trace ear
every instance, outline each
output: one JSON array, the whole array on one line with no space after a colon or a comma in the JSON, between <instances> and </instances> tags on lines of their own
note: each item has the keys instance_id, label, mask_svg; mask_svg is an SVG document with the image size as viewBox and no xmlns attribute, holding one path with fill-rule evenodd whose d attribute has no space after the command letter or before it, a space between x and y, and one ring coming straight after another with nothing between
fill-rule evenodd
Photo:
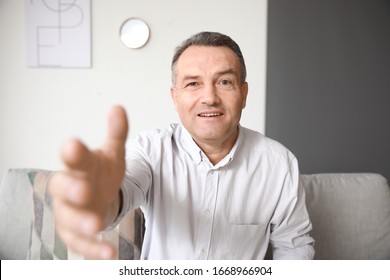
<instances>
[{"instance_id":1,"label":"ear","mask_svg":"<svg viewBox=\"0 0 390 280\"><path fill-rule=\"evenodd\" d=\"M172 86L170 89L171 98L172 98L175 108L176 111L178 111L178 107L177 102L178 94L177 89Z\"/></svg>"},{"instance_id":2,"label":"ear","mask_svg":"<svg viewBox=\"0 0 390 280\"><path fill-rule=\"evenodd\" d=\"M242 108L243 110L246 106L246 102L248 93L248 83L246 82L244 82L241 87L242 101Z\"/></svg>"}]
</instances>

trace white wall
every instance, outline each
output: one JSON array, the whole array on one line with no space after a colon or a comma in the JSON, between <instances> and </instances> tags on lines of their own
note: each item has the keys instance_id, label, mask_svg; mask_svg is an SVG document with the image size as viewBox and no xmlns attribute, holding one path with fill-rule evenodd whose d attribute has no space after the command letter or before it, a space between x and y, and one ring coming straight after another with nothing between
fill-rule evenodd
<instances>
[{"instance_id":1,"label":"white wall","mask_svg":"<svg viewBox=\"0 0 390 280\"><path fill-rule=\"evenodd\" d=\"M151 0L117 0L113 1L101 0L92 0L92 69L58 69L26 68L25 51L24 0L0 0L0 174L8 168L32 167L36 168L55 169L60 168L59 149L66 139L75 136L80 138L92 147L96 147L102 142L105 131L106 113L112 104L121 104L127 109L131 125L130 137L145 128L164 127L169 123L178 121L169 93L170 81L170 63L174 47L189 36L203 30L219 31L227 34L237 41L241 48L247 63L249 84L250 88L248 105L243 114L242 125L263 132L265 124L265 88L267 0L214 0L167 0L163 1ZM118 35L121 24L130 17L139 17L145 19L151 29L151 37L146 47L136 50L127 49L121 42Z\"/></svg>"}]
</instances>

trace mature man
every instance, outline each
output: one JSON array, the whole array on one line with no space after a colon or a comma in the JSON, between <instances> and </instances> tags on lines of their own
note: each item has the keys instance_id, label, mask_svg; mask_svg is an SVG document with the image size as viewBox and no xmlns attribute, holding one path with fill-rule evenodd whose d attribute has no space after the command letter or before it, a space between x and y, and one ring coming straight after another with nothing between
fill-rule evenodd
<instances>
[{"instance_id":1,"label":"mature man","mask_svg":"<svg viewBox=\"0 0 390 280\"><path fill-rule=\"evenodd\" d=\"M53 174L50 184L59 234L71 249L92 258L112 258L115 254L113 246L93 238L98 231L116 224L131 209L141 206L146 220L146 229L142 254L142 259L264 259L269 242L272 246L274 259L310 259L314 257L313 240L309 235L311 225L305 204L304 192L299 181L299 172L296 158L282 145L258 133L240 126L241 113L246 104L248 91L245 62L239 47L230 37L216 32L201 32L184 41L176 50L172 63L172 82L171 95L182 124L173 124L165 129L144 132L126 144L127 122L125 111L120 107L114 107L109 116L109 123L106 141L101 149L92 151L79 141L73 140L66 144L61 153L66 167L64 171Z\"/></svg>"}]
</instances>

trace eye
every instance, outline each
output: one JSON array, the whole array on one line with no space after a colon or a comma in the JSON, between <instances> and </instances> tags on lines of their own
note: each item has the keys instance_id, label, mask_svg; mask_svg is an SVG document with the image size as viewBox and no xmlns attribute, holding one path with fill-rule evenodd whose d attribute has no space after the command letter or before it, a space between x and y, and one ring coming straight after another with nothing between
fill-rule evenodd
<instances>
[{"instance_id":1,"label":"eye","mask_svg":"<svg viewBox=\"0 0 390 280\"><path fill-rule=\"evenodd\" d=\"M229 89L233 87L233 83L232 80L228 79L224 79L220 80L218 84L224 88L228 88Z\"/></svg>"},{"instance_id":2,"label":"eye","mask_svg":"<svg viewBox=\"0 0 390 280\"><path fill-rule=\"evenodd\" d=\"M222 85L230 85L233 83L231 81L224 79L226 80L223 80L219 83Z\"/></svg>"},{"instance_id":3,"label":"eye","mask_svg":"<svg viewBox=\"0 0 390 280\"><path fill-rule=\"evenodd\" d=\"M185 87L194 87L198 85L198 83L196 82L190 82L188 83L187 83Z\"/></svg>"},{"instance_id":4,"label":"eye","mask_svg":"<svg viewBox=\"0 0 390 280\"><path fill-rule=\"evenodd\" d=\"M198 89L200 85L200 83L196 81L191 81L193 82L188 82L183 85L185 85L183 89L188 90L189 90L193 91Z\"/></svg>"}]
</instances>

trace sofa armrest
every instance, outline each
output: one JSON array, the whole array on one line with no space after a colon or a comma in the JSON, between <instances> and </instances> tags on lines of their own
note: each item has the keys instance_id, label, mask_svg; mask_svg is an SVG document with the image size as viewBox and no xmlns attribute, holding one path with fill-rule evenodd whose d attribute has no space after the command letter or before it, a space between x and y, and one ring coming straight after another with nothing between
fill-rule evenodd
<instances>
[{"instance_id":1,"label":"sofa armrest","mask_svg":"<svg viewBox=\"0 0 390 280\"><path fill-rule=\"evenodd\" d=\"M0 190L0 217L1 221L0 236L0 259L80 259L81 257L68 250L56 233L54 217L51 210L51 197L47 190L47 183L51 172L46 170L32 169L12 169L7 171L3 178ZM144 228L144 218L141 209L135 209L126 215L122 220L114 229L100 233L98 237L104 240L110 241L118 250L118 259L139 259L142 247Z\"/></svg>"},{"instance_id":2,"label":"sofa armrest","mask_svg":"<svg viewBox=\"0 0 390 280\"><path fill-rule=\"evenodd\" d=\"M25 169L10 169L3 174L0 189L0 259L4 260L9 259L18 260L27 258L29 246L31 229L32 213L33 204L31 199L32 195L32 190L30 187L30 183Z\"/></svg>"}]
</instances>

